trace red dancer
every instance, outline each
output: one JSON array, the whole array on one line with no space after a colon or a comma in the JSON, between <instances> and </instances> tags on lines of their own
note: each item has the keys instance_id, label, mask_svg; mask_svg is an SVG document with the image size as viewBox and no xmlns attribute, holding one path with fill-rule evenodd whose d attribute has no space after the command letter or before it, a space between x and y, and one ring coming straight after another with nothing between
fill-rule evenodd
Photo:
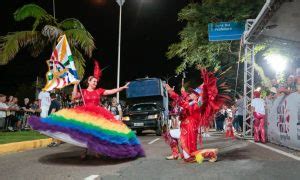
<instances>
[{"instance_id":1,"label":"red dancer","mask_svg":"<svg viewBox=\"0 0 300 180\"><path fill-rule=\"evenodd\" d=\"M226 120L226 133L225 137L227 138L231 138L233 139L235 138L233 130L233 120L232 111L231 113L230 111L229 116Z\"/></svg>"},{"instance_id":2,"label":"red dancer","mask_svg":"<svg viewBox=\"0 0 300 180\"><path fill-rule=\"evenodd\" d=\"M202 150L197 152L197 144L198 130L202 127L208 127L212 119L212 115L218 110L225 100L223 96L218 95L218 91L216 83L217 79L215 78L213 73L210 73L205 70L201 71L204 82L202 85L188 93L183 89L181 91L181 96L175 93L171 87L167 84L165 86L168 92L170 97L180 106L181 110L179 116L180 122L180 129L175 129L165 132L164 136L166 139L166 141L170 146L173 154L165 159L177 159L180 157L178 144L180 143L182 149L183 155L184 160L188 162L194 162L197 160L199 163L202 156ZM211 150L205 150L204 156L214 158L212 162L216 161L217 154L217 150L215 149L210 153L215 155L211 156L206 153ZM198 157L198 159L194 157Z\"/></svg>"},{"instance_id":3,"label":"red dancer","mask_svg":"<svg viewBox=\"0 0 300 180\"><path fill-rule=\"evenodd\" d=\"M265 104L264 100L260 98L260 92L256 91L254 91L254 98L251 103L253 113L254 117L254 141L256 142L260 142L265 143L266 141L264 125L265 119Z\"/></svg>"}]
</instances>

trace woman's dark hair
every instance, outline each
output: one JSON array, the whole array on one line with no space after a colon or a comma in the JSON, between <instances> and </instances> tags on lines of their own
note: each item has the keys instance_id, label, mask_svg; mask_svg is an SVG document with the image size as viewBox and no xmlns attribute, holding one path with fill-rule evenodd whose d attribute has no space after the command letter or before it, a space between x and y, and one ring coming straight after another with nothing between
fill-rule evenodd
<instances>
[{"instance_id":1,"label":"woman's dark hair","mask_svg":"<svg viewBox=\"0 0 300 180\"><path fill-rule=\"evenodd\" d=\"M98 79L93 76L89 76L84 82L84 83L86 86L87 88L88 86L88 82L92 80L93 78Z\"/></svg>"}]
</instances>

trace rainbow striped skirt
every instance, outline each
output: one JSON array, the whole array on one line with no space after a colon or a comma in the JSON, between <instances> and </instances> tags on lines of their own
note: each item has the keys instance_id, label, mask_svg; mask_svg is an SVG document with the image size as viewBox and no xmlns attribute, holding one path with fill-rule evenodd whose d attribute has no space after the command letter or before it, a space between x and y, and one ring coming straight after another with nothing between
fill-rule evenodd
<instances>
[{"instance_id":1,"label":"rainbow striped skirt","mask_svg":"<svg viewBox=\"0 0 300 180\"><path fill-rule=\"evenodd\" d=\"M120 121L116 120L111 113L102 107L90 106L83 106L79 107L60 110L50 115L46 118L40 118L36 116L31 116L28 122L33 129L53 138L58 139L71 144L89 149L90 151L104 155L109 157L118 159L143 157L145 154L141 145L134 132L130 130L127 126Z\"/></svg>"}]
</instances>

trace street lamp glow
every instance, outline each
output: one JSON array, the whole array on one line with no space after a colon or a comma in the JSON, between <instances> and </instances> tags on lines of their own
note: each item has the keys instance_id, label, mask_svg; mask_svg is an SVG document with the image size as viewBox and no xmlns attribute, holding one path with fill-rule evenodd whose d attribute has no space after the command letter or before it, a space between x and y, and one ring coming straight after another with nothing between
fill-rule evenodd
<instances>
[{"instance_id":1,"label":"street lamp glow","mask_svg":"<svg viewBox=\"0 0 300 180\"><path fill-rule=\"evenodd\" d=\"M281 55L277 54L271 54L265 57L265 58L267 61L276 72L279 73L285 70L287 62L287 58Z\"/></svg>"}]
</instances>

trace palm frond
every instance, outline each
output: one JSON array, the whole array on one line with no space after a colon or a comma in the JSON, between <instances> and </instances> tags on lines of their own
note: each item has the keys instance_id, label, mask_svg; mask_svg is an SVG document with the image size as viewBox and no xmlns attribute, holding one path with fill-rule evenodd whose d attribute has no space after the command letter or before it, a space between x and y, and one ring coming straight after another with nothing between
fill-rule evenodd
<instances>
[{"instance_id":1,"label":"palm frond","mask_svg":"<svg viewBox=\"0 0 300 180\"><path fill-rule=\"evenodd\" d=\"M74 61L75 62L75 66L78 73L80 79L82 79L84 75L85 71L85 60L83 56L79 50L75 47L71 47L72 52Z\"/></svg>"},{"instance_id":2,"label":"palm frond","mask_svg":"<svg viewBox=\"0 0 300 180\"><path fill-rule=\"evenodd\" d=\"M78 20L74 18L69 18L64 20L58 24L58 27L63 30L78 29L86 30L83 24Z\"/></svg>"},{"instance_id":3,"label":"palm frond","mask_svg":"<svg viewBox=\"0 0 300 180\"><path fill-rule=\"evenodd\" d=\"M80 29L73 29L65 31L65 33L71 46L75 46L82 49L88 57L91 57L92 55L93 50L95 49L95 45L94 40L90 33L88 31Z\"/></svg>"},{"instance_id":4,"label":"palm frond","mask_svg":"<svg viewBox=\"0 0 300 180\"><path fill-rule=\"evenodd\" d=\"M39 6L35 4L27 4L16 10L14 14L14 19L17 21L21 21L27 18L31 17L35 19L34 25L33 26L33 30L35 30L38 26L39 24L43 23L50 24L48 23L53 24L55 21L54 17L46 12L44 9Z\"/></svg>"},{"instance_id":5,"label":"palm frond","mask_svg":"<svg viewBox=\"0 0 300 180\"><path fill-rule=\"evenodd\" d=\"M39 40L40 35L38 32L34 31L22 31L18 32L10 33L5 36L1 36L0 39L0 64L6 64L15 57L15 55L19 52L20 48L27 46L29 44L33 44Z\"/></svg>"},{"instance_id":6,"label":"palm frond","mask_svg":"<svg viewBox=\"0 0 300 180\"><path fill-rule=\"evenodd\" d=\"M29 48L31 56L36 57L38 56L44 51L46 47L51 45L51 44L47 38L45 38L40 34L39 33L38 41L34 42Z\"/></svg>"}]
</instances>

